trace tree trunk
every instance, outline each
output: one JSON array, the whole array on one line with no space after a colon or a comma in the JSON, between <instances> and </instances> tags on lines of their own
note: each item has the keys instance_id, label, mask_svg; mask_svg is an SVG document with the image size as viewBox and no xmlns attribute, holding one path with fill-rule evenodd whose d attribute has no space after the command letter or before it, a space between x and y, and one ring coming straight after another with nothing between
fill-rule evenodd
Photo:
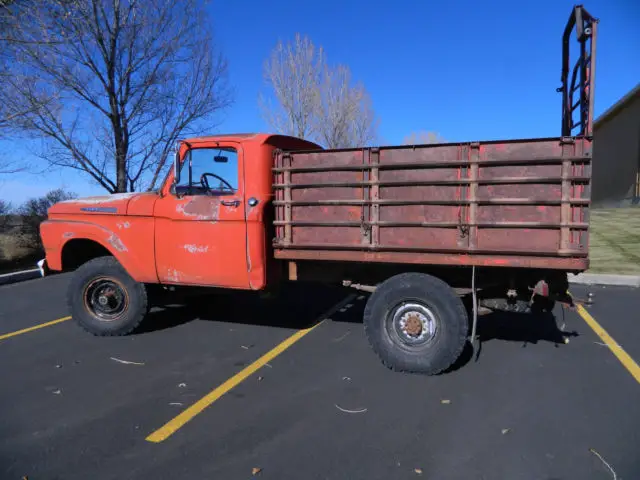
<instances>
[{"instance_id":1,"label":"tree trunk","mask_svg":"<svg viewBox=\"0 0 640 480\"><path fill-rule=\"evenodd\" d=\"M128 191L127 186L127 164L126 166L127 153L126 148L121 139L116 141L116 187L117 189L115 193L125 193Z\"/></svg>"}]
</instances>

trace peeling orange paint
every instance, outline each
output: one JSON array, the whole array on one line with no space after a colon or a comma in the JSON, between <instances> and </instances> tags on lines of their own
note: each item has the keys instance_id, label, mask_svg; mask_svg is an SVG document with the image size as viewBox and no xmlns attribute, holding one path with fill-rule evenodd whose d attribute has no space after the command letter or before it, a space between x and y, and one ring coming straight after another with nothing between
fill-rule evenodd
<instances>
[{"instance_id":1,"label":"peeling orange paint","mask_svg":"<svg viewBox=\"0 0 640 480\"><path fill-rule=\"evenodd\" d=\"M182 273L175 269L168 269L166 277L167 277L168 281L178 283L181 281L182 277Z\"/></svg>"},{"instance_id":2,"label":"peeling orange paint","mask_svg":"<svg viewBox=\"0 0 640 480\"><path fill-rule=\"evenodd\" d=\"M188 252L192 254L199 253L205 253L209 250L209 246L207 245L206 245L184 244L184 249Z\"/></svg>"},{"instance_id":3,"label":"peeling orange paint","mask_svg":"<svg viewBox=\"0 0 640 480\"><path fill-rule=\"evenodd\" d=\"M114 233L108 238L108 243L116 250L120 252L123 252L127 251L127 247L123 244L120 238Z\"/></svg>"}]
</instances>

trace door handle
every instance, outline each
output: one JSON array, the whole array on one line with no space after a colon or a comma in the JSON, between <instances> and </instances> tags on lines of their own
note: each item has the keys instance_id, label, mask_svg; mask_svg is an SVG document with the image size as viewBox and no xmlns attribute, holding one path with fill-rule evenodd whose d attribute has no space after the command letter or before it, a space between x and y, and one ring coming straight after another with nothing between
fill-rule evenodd
<instances>
[{"instance_id":1,"label":"door handle","mask_svg":"<svg viewBox=\"0 0 640 480\"><path fill-rule=\"evenodd\" d=\"M224 206L228 206L237 207L240 205L240 201L238 200L233 200L225 201L227 200L222 200L221 203Z\"/></svg>"}]
</instances>

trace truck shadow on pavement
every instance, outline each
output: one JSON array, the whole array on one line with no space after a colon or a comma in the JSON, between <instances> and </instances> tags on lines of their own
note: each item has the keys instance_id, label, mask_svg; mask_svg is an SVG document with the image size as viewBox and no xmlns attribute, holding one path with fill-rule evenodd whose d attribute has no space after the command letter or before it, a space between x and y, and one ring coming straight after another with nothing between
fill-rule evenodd
<instances>
[{"instance_id":1,"label":"truck shadow on pavement","mask_svg":"<svg viewBox=\"0 0 640 480\"><path fill-rule=\"evenodd\" d=\"M196 320L245 324L250 325L300 329L309 327L321 320L321 316L349 294L344 288L318 287L305 287L287 289L274 296L268 296L255 292L219 292L185 296L177 295L169 297L166 302L157 305L134 334L143 334L172 328Z\"/></svg>"},{"instance_id":2,"label":"truck shadow on pavement","mask_svg":"<svg viewBox=\"0 0 640 480\"><path fill-rule=\"evenodd\" d=\"M502 340L522 343L524 348L529 344L536 344L540 342L550 342L557 346L565 343L565 338L578 336L578 332L565 330L564 311L563 309L558 319L553 313L543 313L539 314L496 311L479 318L478 323L478 334L480 342L484 343L491 340Z\"/></svg>"},{"instance_id":3,"label":"truck shadow on pavement","mask_svg":"<svg viewBox=\"0 0 640 480\"><path fill-rule=\"evenodd\" d=\"M497 311L478 317L478 336L477 351L468 342L463 352L457 361L443 373L449 373L461 368L471 361L481 359L483 346L488 342L494 340L517 342L522 344L522 348L526 348L530 344L536 344L540 342L546 342L553 343L556 348L565 344L566 339L579 336L578 332L566 330L565 312L562 308L559 317L550 312L538 314Z\"/></svg>"}]
</instances>

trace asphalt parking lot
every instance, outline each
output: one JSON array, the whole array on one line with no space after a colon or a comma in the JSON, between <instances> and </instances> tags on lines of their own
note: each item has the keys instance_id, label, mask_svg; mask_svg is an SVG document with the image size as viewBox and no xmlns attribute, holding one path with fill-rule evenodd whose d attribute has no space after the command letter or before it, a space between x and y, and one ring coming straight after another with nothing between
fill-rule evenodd
<instances>
[{"instance_id":1,"label":"asphalt parking lot","mask_svg":"<svg viewBox=\"0 0 640 480\"><path fill-rule=\"evenodd\" d=\"M570 342L565 344L553 321L515 314L490 314L480 321L482 348L477 361L468 351L452 371L435 377L393 373L382 366L366 344L360 320L366 298L341 289L298 289L286 298L266 300L247 294L210 296L155 312L141 333L121 338L94 338L66 319L65 292L69 276L61 275L0 287L0 479L8 479L306 479L613 479L640 479L640 391L635 362L640 361L640 291L622 288L593 288L595 303L587 311L629 355L616 355L577 312L556 307L555 316ZM59 319L65 320L19 334L10 334ZM572 289L575 297L586 297L585 289ZM281 343L297 333L289 348ZM306 329L327 317L317 328ZM183 422L172 420L183 413Z\"/></svg>"}]
</instances>

